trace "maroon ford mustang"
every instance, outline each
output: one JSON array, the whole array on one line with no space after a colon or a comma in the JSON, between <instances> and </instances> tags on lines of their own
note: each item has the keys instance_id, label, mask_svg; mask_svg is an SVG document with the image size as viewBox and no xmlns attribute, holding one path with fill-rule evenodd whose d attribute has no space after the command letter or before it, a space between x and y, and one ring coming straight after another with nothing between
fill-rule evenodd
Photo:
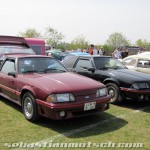
<instances>
[{"instance_id":1,"label":"maroon ford mustang","mask_svg":"<svg viewBox=\"0 0 150 150\"><path fill-rule=\"evenodd\" d=\"M3 62L0 71L0 95L22 106L23 112L27 120L31 121L35 121L39 119L39 116L44 116L53 119L64 119L83 116L93 114L101 111L108 110L109 106L110 97L108 96L106 88L103 84L83 76L67 72L63 65L53 58L45 56L23 55L8 55Z\"/></svg>"}]
</instances>

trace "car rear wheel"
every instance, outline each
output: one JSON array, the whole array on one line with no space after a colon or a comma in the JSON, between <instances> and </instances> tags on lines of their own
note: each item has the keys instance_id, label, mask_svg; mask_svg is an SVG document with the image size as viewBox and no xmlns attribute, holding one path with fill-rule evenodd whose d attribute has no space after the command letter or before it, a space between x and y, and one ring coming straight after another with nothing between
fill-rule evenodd
<instances>
[{"instance_id":1,"label":"car rear wheel","mask_svg":"<svg viewBox=\"0 0 150 150\"><path fill-rule=\"evenodd\" d=\"M107 86L108 93L111 97L110 103L116 103L122 101L122 97L120 93L119 87L114 83L108 83L107 85L106 83L106 88Z\"/></svg>"},{"instance_id":2,"label":"car rear wheel","mask_svg":"<svg viewBox=\"0 0 150 150\"><path fill-rule=\"evenodd\" d=\"M38 120L39 119L39 115L37 109L37 108L34 97L30 92L26 92L23 96L22 101L22 107L25 118L29 121L34 122Z\"/></svg>"}]
</instances>

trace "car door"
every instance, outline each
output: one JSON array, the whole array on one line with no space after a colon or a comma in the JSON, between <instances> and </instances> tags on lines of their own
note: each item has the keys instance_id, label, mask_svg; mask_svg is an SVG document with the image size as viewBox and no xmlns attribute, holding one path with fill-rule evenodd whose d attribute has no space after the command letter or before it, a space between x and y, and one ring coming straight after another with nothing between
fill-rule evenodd
<instances>
[{"instance_id":1,"label":"car door","mask_svg":"<svg viewBox=\"0 0 150 150\"><path fill-rule=\"evenodd\" d=\"M13 59L6 59L6 60L3 65L0 72L0 82L1 94L2 94L7 97L13 100L17 99L16 98L16 78L15 78L12 76L8 75L9 72L15 72L16 68L15 70L15 60Z\"/></svg>"},{"instance_id":2,"label":"car door","mask_svg":"<svg viewBox=\"0 0 150 150\"><path fill-rule=\"evenodd\" d=\"M93 78L94 74L94 73L95 72L91 70L91 72L89 69L93 69L94 70L94 65L93 64L90 58L81 58L79 57L74 66L72 70L75 74L76 73L92 78Z\"/></svg>"}]
</instances>

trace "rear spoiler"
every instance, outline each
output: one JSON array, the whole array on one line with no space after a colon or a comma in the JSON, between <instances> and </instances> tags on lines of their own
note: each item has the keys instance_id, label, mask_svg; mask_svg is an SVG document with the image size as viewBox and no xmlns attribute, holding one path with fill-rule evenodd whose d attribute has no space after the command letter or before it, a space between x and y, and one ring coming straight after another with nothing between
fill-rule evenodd
<instances>
[{"instance_id":1,"label":"rear spoiler","mask_svg":"<svg viewBox=\"0 0 150 150\"><path fill-rule=\"evenodd\" d=\"M23 46L29 48L30 48L28 44L24 38L22 37L8 36L0 36L0 45L6 45L4 44L11 45L16 45Z\"/></svg>"}]
</instances>

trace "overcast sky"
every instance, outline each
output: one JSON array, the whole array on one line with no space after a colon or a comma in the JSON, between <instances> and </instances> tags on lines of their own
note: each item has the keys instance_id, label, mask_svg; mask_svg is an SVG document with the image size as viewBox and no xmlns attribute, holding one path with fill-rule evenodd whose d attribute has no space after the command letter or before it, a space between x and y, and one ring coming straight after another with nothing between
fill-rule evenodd
<instances>
[{"instance_id":1,"label":"overcast sky","mask_svg":"<svg viewBox=\"0 0 150 150\"><path fill-rule=\"evenodd\" d=\"M115 32L120 32L124 35L133 43L139 38L144 39L150 42L150 0L0 0L0 35L12 35L16 36L19 32L23 32L29 28L35 28L38 32L44 33L46 27L50 26L56 29L60 32L65 35L65 41L68 42L72 41L76 37L82 35L91 43L96 44L103 44L108 39L109 35Z\"/></svg>"}]
</instances>

